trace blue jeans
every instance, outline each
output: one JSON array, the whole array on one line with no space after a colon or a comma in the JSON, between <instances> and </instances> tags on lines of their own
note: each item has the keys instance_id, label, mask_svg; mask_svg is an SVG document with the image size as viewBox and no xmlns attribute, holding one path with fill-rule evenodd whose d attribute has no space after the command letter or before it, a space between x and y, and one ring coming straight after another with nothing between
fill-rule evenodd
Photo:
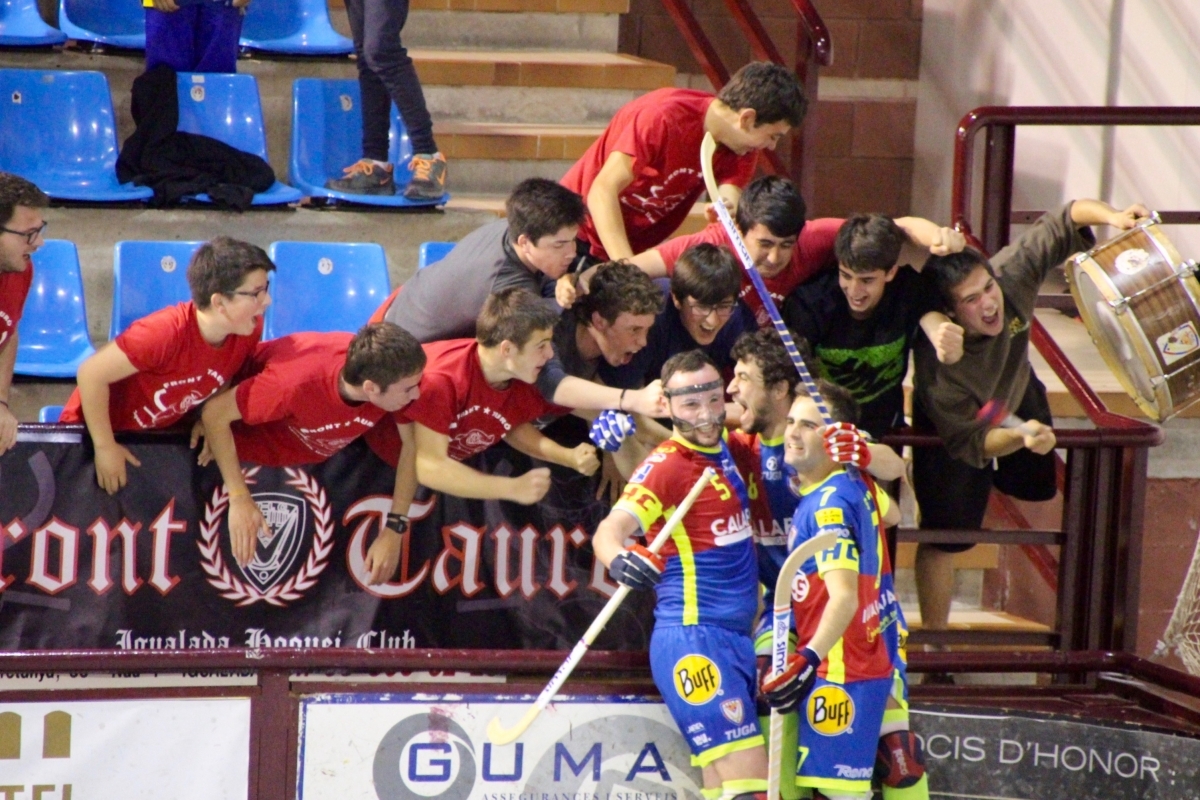
<instances>
[{"instance_id":1,"label":"blue jeans","mask_svg":"<svg viewBox=\"0 0 1200 800\"><path fill-rule=\"evenodd\" d=\"M414 153L433 153L437 151L432 130L432 123L413 62L400 40L400 33L406 21L409 8L409 0L346 0L346 7L357 57L361 98L363 157L381 161L387 161L391 102L395 102L408 133Z\"/></svg>"},{"instance_id":2,"label":"blue jeans","mask_svg":"<svg viewBox=\"0 0 1200 800\"><path fill-rule=\"evenodd\" d=\"M212 72L235 73L239 49L238 44L243 18L242 10L218 3L204 2L180 7L176 12L163 12L153 8L145 8L146 30L146 70L160 64L167 64L177 72Z\"/></svg>"}]
</instances>

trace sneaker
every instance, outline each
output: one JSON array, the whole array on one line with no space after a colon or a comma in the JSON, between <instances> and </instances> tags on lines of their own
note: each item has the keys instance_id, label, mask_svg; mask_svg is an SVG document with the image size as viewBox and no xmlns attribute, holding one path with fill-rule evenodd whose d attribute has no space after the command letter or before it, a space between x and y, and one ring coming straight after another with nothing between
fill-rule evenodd
<instances>
[{"instance_id":1,"label":"sneaker","mask_svg":"<svg viewBox=\"0 0 1200 800\"><path fill-rule=\"evenodd\" d=\"M403 193L406 199L417 201L438 201L445 195L445 188L447 165L444 157L440 152L433 154L413 154L410 165L413 177Z\"/></svg>"},{"instance_id":2,"label":"sneaker","mask_svg":"<svg viewBox=\"0 0 1200 800\"><path fill-rule=\"evenodd\" d=\"M394 170L393 165L389 164L384 167L369 159L363 159L344 169L345 177L338 179L330 179L325 183L326 188L350 194L371 195L393 195L395 191Z\"/></svg>"}]
</instances>

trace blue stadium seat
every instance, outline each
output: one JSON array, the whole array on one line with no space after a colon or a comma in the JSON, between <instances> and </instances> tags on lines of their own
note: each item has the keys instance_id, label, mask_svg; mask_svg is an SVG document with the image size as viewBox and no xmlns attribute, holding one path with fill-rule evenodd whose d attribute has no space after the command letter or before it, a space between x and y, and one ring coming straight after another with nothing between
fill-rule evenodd
<instances>
[{"instance_id":1,"label":"blue stadium seat","mask_svg":"<svg viewBox=\"0 0 1200 800\"><path fill-rule=\"evenodd\" d=\"M345 55L353 52L353 42L336 31L331 24L326 0L255 0L247 7L239 44L244 47L263 51L303 55Z\"/></svg>"},{"instance_id":2,"label":"blue stadium seat","mask_svg":"<svg viewBox=\"0 0 1200 800\"><path fill-rule=\"evenodd\" d=\"M276 242L270 246L269 253L276 266L271 289L273 301L265 315L264 340L302 331L357 331L391 292L385 252L377 243Z\"/></svg>"},{"instance_id":3,"label":"blue stadium seat","mask_svg":"<svg viewBox=\"0 0 1200 800\"><path fill-rule=\"evenodd\" d=\"M201 134L221 141L233 147L269 160L267 150L258 84L253 76L244 74L178 73L179 131ZM277 180L268 191L254 195L252 205L268 205L298 202L303 196L301 192ZM201 194L196 199L207 203L208 196Z\"/></svg>"},{"instance_id":4,"label":"blue stadium seat","mask_svg":"<svg viewBox=\"0 0 1200 800\"><path fill-rule=\"evenodd\" d=\"M112 313L108 337L113 340L134 321L160 309L192 299L185 274L192 255L203 242L197 241L120 241L114 245Z\"/></svg>"},{"instance_id":5,"label":"blue stadium seat","mask_svg":"<svg viewBox=\"0 0 1200 800\"><path fill-rule=\"evenodd\" d=\"M122 48L145 49L145 16L142 4L133 0L59 0L59 27L68 38Z\"/></svg>"},{"instance_id":6,"label":"blue stadium seat","mask_svg":"<svg viewBox=\"0 0 1200 800\"><path fill-rule=\"evenodd\" d=\"M67 40L67 36L59 30L47 24L41 17L35 0L0 0L0 46L43 46L59 44Z\"/></svg>"},{"instance_id":7,"label":"blue stadium seat","mask_svg":"<svg viewBox=\"0 0 1200 800\"><path fill-rule=\"evenodd\" d=\"M453 249L456 243L452 242L443 242L431 241L422 243L419 248L418 261L417 269L422 269L445 258L448 253Z\"/></svg>"},{"instance_id":8,"label":"blue stadium seat","mask_svg":"<svg viewBox=\"0 0 1200 800\"><path fill-rule=\"evenodd\" d=\"M50 405L39 408L38 423L58 423L64 406L60 405Z\"/></svg>"},{"instance_id":9,"label":"blue stadium seat","mask_svg":"<svg viewBox=\"0 0 1200 800\"><path fill-rule=\"evenodd\" d=\"M388 158L396 167L398 193L391 196L352 195L323 188L328 179L342 177L344 168L361 158L362 133L359 86L357 80L342 80L302 78L293 82L292 140L289 167L289 180L308 196L379 206L427 206L444 204L449 198L449 194L434 202L413 202L401 195L412 152L410 140L394 104L392 108Z\"/></svg>"},{"instance_id":10,"label":"blue stadium seat","mask_svg":"<svg viewBox=\"0 0 1200 800\"><path fill-rule=\"evenodd\" d=\"M58 378L73 378L83 360L95 352L89 337L79 259L75 243L64 240L49 240L33 254L34 277L18 329L19 337L15 373L30 376Z\"/></svg>"},{"instance_id":11,"label":"blue stadium seat","mask_svg":"<svg viewBox=\"0 0 1200 800\"><path fill-rule=\"evenodd\" d=\"M15 173L33 182L54 199L105 202L144 200L153 196L152 189L118 183L115 170L117 156L116 127L108 85L104 73L87 71L56 71L0 69L0 170Z\"/></svg>"}]
</instances>

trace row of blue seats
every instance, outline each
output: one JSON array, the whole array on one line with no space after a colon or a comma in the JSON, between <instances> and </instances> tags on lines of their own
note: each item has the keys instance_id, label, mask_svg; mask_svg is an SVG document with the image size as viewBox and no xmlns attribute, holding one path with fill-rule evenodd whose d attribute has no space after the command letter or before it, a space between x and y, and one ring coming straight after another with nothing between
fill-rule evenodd
<instances>
[{"instance_id":1,"label":"row of blue seats","mask_svg":"<svg viewBox=\"0 0 1200 800\"><path fill-rule=\"evenodd\" d=\"M0 69L0 169L27 178L56 200L99 202L147 201L152 195L150 188L118 183L115 168L118 154L113 106L107 79L102 72ZM343 169L361 156L361 128L360 95L358 81L303 78L293 81L293 113L288 185L277 181L271 189L254 197L254 205L293 204L305 196L383 206L437 205L448 201L449 194L434 202L412 202L401 194L413 150L400 116L393 104L388 159L397 166L398 193L391 196L353 196L324 188L327 179L342 177ZM258 85L254 76L242 74L182 73L178 74L179 130L208 136L267 160L267 144Z\"/></svg>"},{"instance_id":2,"label":"row of blue seats","mask_svg":"<svg viewBox=\"0 0 1200 800\"><path fill-rule=\"evenodd\" d=\"M61 44L68 38L122 48L145 49L145 18L142 4L136 0L59 0L58 18L59 29L48 25L40 16L36 0L0 0L0 46L45 46ZM240 43L242 47L261 51L300 55L346 55L353 51L353 42L333 29L325 0L254 0L246 10Z\"/></svg>"},{"instance_id":3,"label":"row of blue seats","mask_svg":"<svg viewBox=\"0 0 1200 800\"><path fill-rule=\"evenodd\" d=\"M384 251L377 243L281 242L270 244L269 254L278 268L271 277L272 302L264 317L264 338L269 339L300 331L356 331L392 291ZM22 375L55 378L74 378L81 362L94 352L89 335L80 264L75 243L65 240L49 240L33 255L34 279L18 329L19 339L15 372ZM108 338L113 339L137 319L162 308L191 299L185 270L201 241L121 241L114 246L112 313ZM454 243L426 242L419 249L418 269L442 259Z\"/></svg>"}]
</instances>

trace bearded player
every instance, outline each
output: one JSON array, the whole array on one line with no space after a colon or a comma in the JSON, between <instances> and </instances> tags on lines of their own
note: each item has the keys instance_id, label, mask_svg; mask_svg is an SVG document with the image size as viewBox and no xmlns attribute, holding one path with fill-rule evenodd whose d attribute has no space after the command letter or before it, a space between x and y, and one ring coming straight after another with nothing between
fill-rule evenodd
<instances>
[{"instance_id":1,"label":"bearded player","mask_svg":"<svg viewBox=\"0 0 1200 800\"><path fill-rule=\"evenodd\" d=\"M635 590L657 590L656 621L649 648L654 681L691 749L693 764L703 769L703 797L751 800L766 796L767 757L754 709L755 658L750 634L757 608L757 578L746 487L723 440L725 413L723 382L713 362L700 350L689 350L672 357L664 364L661 375L673 424L672 437L657 447L631 476L621 498L598 528L593 540L595 554L616 581ZM658 556L639 544L625 545L639 535L651 541L708 466L717 471Z\"/></svg>"}]
</instances>

